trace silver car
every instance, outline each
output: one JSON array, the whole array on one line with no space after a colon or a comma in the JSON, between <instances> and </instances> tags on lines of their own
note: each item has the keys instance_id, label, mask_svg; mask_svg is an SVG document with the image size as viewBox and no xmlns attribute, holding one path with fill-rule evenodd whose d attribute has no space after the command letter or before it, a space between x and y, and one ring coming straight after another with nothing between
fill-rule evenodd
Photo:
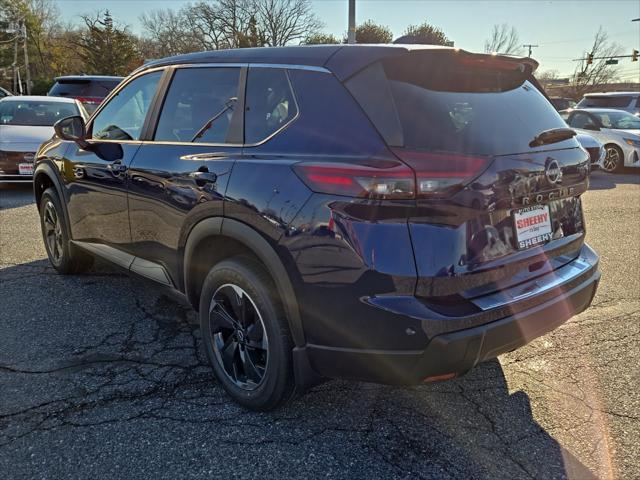
<instances>
[{"instance_id":1,"label":"silver car","mask_svg":"<svg viewBox=\"0 0 640 480\"><path fill-rule=\"evenodd\" d=\"M625 167L640 168L640 118L621 110L595 108L589 109L577 109L564 110L560 113L570 127L580 133L585 133L594 137L603 144L606 152L601 168L607 172L622 171Z\"/></svg>"},{"instance_id":2,"label":"silver car","mask_svg":"<svg viewBox=\"0 0 640 480\"><path fill-rule=\"evenodd\" d=\"M53 125L59 120L66 117L79 115L86 119L88 115L81 103L74 99L40 96L8 96L0 99L0 182L32 182L35 154L41 144L52 137L54 133Z\"/></svg>"}]
</instances>

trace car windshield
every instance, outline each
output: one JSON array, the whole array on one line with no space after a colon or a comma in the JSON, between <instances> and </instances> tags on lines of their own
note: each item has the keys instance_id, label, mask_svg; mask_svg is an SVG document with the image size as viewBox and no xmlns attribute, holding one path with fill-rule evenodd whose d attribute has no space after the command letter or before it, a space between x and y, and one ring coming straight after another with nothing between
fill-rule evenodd
<instances>
[{"instance_id":1,"label":"car windshield","mask_svg":"<svg viewBox=\"0 0 640 480\"><path fill-rule=\"evenodd\" d=\"M31 100L23 101L6 101L0 102L0 125L46 126L51 126L59 120L63 118L80 114L75 104L49 101L35 101Z\"/></svg>"},{"instance_id":2,"label":"car windshield","mask_svg":"<svg viewBox=\"0 0 640 480\"><path fill-rule=\"evenodd\" d=\"M617 112L592 112L598 119L605 128L622 129L640 129L640 118L623 111Z\"/></svg>"}]
</instances>

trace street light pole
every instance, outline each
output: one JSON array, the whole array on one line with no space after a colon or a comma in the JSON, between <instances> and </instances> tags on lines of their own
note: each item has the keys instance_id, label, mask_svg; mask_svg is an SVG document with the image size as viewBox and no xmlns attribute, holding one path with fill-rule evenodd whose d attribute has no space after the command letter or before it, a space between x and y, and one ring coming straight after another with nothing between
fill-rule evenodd
<instances>
[{"instance_id":1,"label":"street light pole","mask_svg":"<svg viewBox=\"0 0 640 480\"><path fill-rule=\"evenodd\" d=\"M355 15L355 0L349 0L348 26L348 44L356 44Z\"/></svg>"}]
</instances>

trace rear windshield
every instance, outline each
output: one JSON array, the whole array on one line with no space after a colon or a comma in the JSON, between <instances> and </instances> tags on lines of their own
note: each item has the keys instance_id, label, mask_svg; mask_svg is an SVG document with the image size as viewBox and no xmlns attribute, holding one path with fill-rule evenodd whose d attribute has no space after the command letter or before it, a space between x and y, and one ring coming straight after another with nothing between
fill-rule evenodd
<instances>
[{"instance_id":1,"label":"rear windshield","mask_svg":"<svg viewBox=\"0 0 640 480\"><path fill-rule=\"evenodd\" d=\"M49 102L45 101L4 101L0 103L0 125L46 126L51 126L59 120L66 117L78 115L79 112L74 103Z\"/></svg>"},{"instance_id":2,"label":"rear windshield","mask_svg":"<svg viewBox=\"0 0 640 480\"><path fill-rule=\"evenodd\" d=\"M541 131L557 128L566 128L566 124L545 98L527 79L529 74L522 70L461 64L450 55L416 55L412 53L373 64L346 82L347 86L390 146L424 150L456 152L486 155L499 155L521 153L531 151L530 143ZM545 148L570 148L577 145L573 139L545 146Z\"/></svg>"},{"instance_id":3,"label":"rear windshield","mask_svg":"<svg viewBox=\"0 0 640 480\"><path fill-rule=\"evenodd\" d=\"M49 92L49 95L55 96L72 97L106 97L120 82L120 80L112 80L68 79L60 79L56 83Z\"/></svg>"},{"instance_id":4,"label":"rear windshield","mask_svg":"<svg viewBox=\"0 0 640 480\"><path fill-rule=\"evenodd\" d=\"M579 103L577 107L586 108L590 107L595 108L621 108L629 106L633 99L631 96L591 96L583 98Z\"/></svg>"}]
</instances>

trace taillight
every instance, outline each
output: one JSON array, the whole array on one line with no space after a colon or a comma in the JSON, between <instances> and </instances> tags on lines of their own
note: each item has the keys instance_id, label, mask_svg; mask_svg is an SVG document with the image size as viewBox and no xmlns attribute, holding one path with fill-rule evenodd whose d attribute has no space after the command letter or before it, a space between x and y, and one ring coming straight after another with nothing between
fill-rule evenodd
<instances>
[{"instance_id":1,"label":"taillight","mask_svg":"<svg viewBox=\"0 0 640 480\"><path fill-rule=\"evenodd\" d=\"M385 161L377 164L362 165L334 163L301 163L294 165L293 169L308 187L315 192L363 198L382 199L409 199L429 197L441 197L451 194L480 173L488 164L489 158L456 154L422 152L399 149L392 150L405 164Z\"/></svg>"},{"instance_id":2,"label":"taillight","mask_svg":"<svg viewBox=\"0 0 640 480\"><path fill-rule=\"evenodd\" d=\"M442 153L415 151L397 148L392 151L413 169L416 175L416 191L418 197L436 197L448 195L462 187L486 168L489 162L489 157L472 156L454 153Z\"/></svg>"},{"instance_id":3,"label":"taillight","mask_svg":"<svg viewBox=\"0 0 640 480\"><path fill-rule=\"evenodd\" d=\"M84 104L87 104L98 105L102 102L102 98L100 97L73 97L77 100Z\"/></svg>"},{"instance_id":4,"label":"taillight","mask_svg":"<svg viewBox=\"0 0 640 480\"><path fill-rule=\"evenodd\" d=\"M299 163L292 168L308 187L315 192L363 198L390 199L408 199L415 198L415 176L413 171L405 165L394 162L385 162L379 166L329 163Z\"/></svg>"}]
</instances>

